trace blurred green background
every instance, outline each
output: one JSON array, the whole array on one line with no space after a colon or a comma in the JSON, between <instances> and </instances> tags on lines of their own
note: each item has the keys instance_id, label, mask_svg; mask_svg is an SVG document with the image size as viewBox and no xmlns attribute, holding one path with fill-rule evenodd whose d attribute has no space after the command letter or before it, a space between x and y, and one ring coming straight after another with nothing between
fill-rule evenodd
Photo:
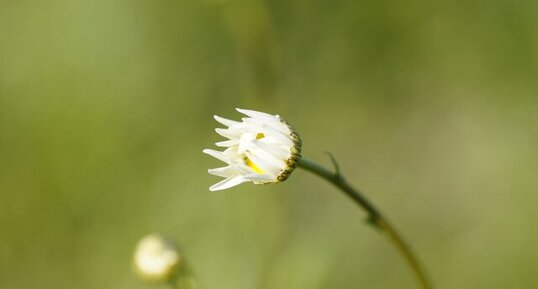
<instances>
[{"instance_id":1,"label":"blurred green background","mask_svg":"<svg viewBox=\"0 0 538 289\"><path fill-rule=\"evenodd\" d=\"M412 274L390 243L363 223L364 213L331 186L301 170L283 184L264 186L247 184L222 192L210 193L208 187L219 180L205 171L221 164L200 152L220 139L214 132L213 113L233 119L241 116L232 109L240 107L280 114L297 128L304 141L304 155L330 166L325 151L333 151L349 181L364 191L393 221L417 251L438 288L536 288L538 276L538 2L505 0L405 1L285 1L237 0L137 1L117 0L76 1L0 0L0 288L165 288L142 283L131 271L132 252L139 238L154 231L177 239L197 276L199 289L418 288Z\"/></svg>"}]
</instances>

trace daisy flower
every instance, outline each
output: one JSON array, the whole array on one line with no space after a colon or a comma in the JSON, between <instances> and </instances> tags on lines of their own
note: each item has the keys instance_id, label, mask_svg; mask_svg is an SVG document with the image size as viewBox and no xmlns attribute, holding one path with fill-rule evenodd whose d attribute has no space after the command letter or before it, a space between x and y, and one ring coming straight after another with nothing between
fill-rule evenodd
<instances>
[{"instance_id":1,"label":"daisy flower","mask_svg":"<svg viewBox=\"0 0 538 289\"><path fill-rule=\"evenodd\" d=\"M217 128L216 132L229 140L217 142L216 146L225 148L223 152L206 148L203 152L225 162L227 166L208 170L208 173L225 178L225 179L210 187L211 192L226 189L247 182L258 184L276 183L286 180L296 167L301 155L301 141L299 136L288 123L281 119L279 115L273 115L257 111L242 109L237 109L237 111L247 116L240 121L234 121L214 115L215 120L227 128Z\"/></svg>"}]
</instances>

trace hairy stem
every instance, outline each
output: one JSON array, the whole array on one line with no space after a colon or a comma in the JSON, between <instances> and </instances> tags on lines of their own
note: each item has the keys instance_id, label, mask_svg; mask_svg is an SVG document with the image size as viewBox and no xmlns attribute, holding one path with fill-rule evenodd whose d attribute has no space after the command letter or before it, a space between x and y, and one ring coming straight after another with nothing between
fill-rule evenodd
<instances>
[{"instance_id":1,"label":"hairy stem","mask_svg":"<svg viewBox=\"0 0 538 289\"><path fill-rule=\"evenodd\" d=\"M369 200L359 191L350 186L340 174L336 161L331 157L336 168L334 173L327 169L311 161L304 159L304 158L300 160L298 166L324 179L337 187L368 213L369 222L376 227L382 230L404 258L415 274L423 289L431 289L433 288L427 277L424 269L411 249L398 232Z\"/></svg>"}]
</instances>

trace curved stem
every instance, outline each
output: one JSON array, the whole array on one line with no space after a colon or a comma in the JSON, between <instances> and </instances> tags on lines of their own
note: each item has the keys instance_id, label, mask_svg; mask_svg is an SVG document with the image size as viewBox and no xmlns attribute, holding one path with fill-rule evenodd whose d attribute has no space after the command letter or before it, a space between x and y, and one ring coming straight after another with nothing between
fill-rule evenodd
<instances>
[{"instance_id":1,"label":"curved stem","mask_svg":"<svg viewBox=\"0 0 538 289\"><path fill-rule=\"evenodd\" d=\"M383 231L405 259L414 272L423 289L431 289L433 288L427 277L424 269L411 249L397 231L371 202L367 199L357 190L350 186L340 174L336 162L332 159L337 169L336 174L313 162L303 158L299 161L298 166L317 175L331 183L340 189L368 213L369 222Z\"/></svg>"}]
</instances>

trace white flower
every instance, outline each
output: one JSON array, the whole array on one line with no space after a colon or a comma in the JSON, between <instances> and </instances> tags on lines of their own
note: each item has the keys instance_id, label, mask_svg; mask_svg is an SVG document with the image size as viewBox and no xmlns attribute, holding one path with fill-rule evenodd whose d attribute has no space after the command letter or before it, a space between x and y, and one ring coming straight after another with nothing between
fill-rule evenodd
<instances>
[{"instance_id":1,"label":"white flower","mask_svg":"<svg viewBox=\"0 0 538 289\"><path fill-rule=\"evenodd\" d=\"M157 281L162 282L171 280L178 271L180 263L180 256L179 251L176 245L173 241L166 239L159 235L153 234L147 236L140 240L137 246L134 257L134 264L136 272L144 279L151 281Z\"/></svg>"},{"instance_id":2,"label":"white flower","mask_svg":"<svg viewBox=\"0 0 538 289\"><path fill-rule=\"evenodd\" d=\"M215 143L217 146L227 148L223 151L219 151L208 149L202 151L228 164L224 167L207 170L211 174L225 178L226 179L210 187L211 191L223 190L250 181L256 184L274 183L286 180L296 166L300 158L301 141L297 133L284 121L279 116L251 110L239 109L236 110L246 115L241 122L229 120L218 116L214 116L215 120L228 127L224 129L217 127L216 132L229 140Z\"/></svg>"}]
</instances>

